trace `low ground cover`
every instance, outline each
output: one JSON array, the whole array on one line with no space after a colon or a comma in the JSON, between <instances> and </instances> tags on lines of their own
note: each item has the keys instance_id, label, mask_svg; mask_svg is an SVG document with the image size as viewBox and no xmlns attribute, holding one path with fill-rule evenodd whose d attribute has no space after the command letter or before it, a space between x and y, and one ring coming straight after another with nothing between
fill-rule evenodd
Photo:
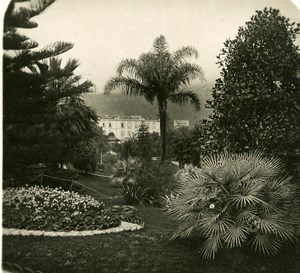
<instances>
[{"instance_id":1,"label":"low ground cover","mask_svg":"<svg viewBox=\"0 0 300 273\"><path fill-rule=\"evenodd\" d=\"M145 221L145 228L141 231L73 238L22 237L18 236L3 236L3 259L12 263L17 263L23 267L28 266L34 270L40 270L44 273L58 272L63 273L77 273L82 272L97 273L101 272L106 273L128 272L133 273L147 273L151 272L166 273L195 273L199 272L212 273L244 272L249 273L261 272L268 273L295 273L300 271L300 257L295 254L295 250L283 250L277 257L254 256L246 251L224 251L219 254L214 261L206 261L201 259L198 251L200 239L189 239L170 241L169 236L177 225L173 222L167 220L160 209L151 207L138 207L138 211Z\"/></svg>"}]
</instances>

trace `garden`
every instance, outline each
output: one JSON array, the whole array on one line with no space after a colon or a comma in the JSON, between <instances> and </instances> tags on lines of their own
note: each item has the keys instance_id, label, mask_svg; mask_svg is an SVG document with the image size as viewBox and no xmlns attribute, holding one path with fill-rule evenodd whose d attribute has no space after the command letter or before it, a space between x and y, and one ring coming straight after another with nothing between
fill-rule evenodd
<instances>
[{"instance_id":1,"label":"garden","mask_svg":"<svg viewBox=\"0 0 300 273\"><path fill-rule=\"evenodd\" d=\"M55 43L39 51L30 51L38 45L19 33L16 29L37 27L31 18L45 11L54 1L46 0L15 12L13 0L8 7L4 22L4 46L6 50L20 50L21 54L14 56L4 55L3 184L2 203L3 249L2 266L4 271L14 273L89 272L181 272L244 272L295 273L300 271L299 237L300 215L299 184L300 174L300 105L299 48L294 43L300 31L300 24L291 23L274 8L257 11L233 39L227 39L218 58L222 76L215 81L210 98L205 105L211 112L209 118L189 127L169 128L168 104L192 104L196 111L200 110L200 100L196 92L188 89L192 80L204 80L204 72L199 65L188 62L187 58L198 58L198 50L188 45L171 53L165 37L161 35L154 40L151 51L140 55L137 59L125 59L119 63L116 75L106 82L104 93L108 95L118 87L125 95L143 96L148 103L156 105L160 121L160 134L150 133L147 124L141 122L135 136L112 144L97 123L98 114L84 102L83 94L92 91L93 83L83 80L73 72L80 65L75 59L64 62L56 56L70 50L74 44L62 42Z\"/></svg>"},{"instance_id":2,"label":"garden","mask_svg":"<svg viewBox=\"0 0 300 273\"><path fill-rule=\"evenodd\" d=\"M159 203L150 203L154 198L153 190L139 192L135 187L123 187L127 184L137 185L144 174L138 171L134 182L124 175L121 186L116 186L110 177L91 175L81 175L79 180L81 185L87 189L93 188L96 192L110 194L109 206L96 200L104 196L93 197L62 189L37 186L29 186L4 189L3 210L3 221L4 231L14 231L3 236L4 260L4 268L18 272L32 272L27 270L49 272L239 272L241 269L246 272L297 272L299 256L296 241L298 235L297 230L299 216L296 212L295 186L289 177L281 176L282 167L279 160L272 158L265 158L260 152L246 155L236 155L222 154L217 157L206 157L201 168L193 168L163 173L178 182L177 190L165 195ZM120 225L121 221L128 224L124 226Z\"/></svg>"}]
</instances>

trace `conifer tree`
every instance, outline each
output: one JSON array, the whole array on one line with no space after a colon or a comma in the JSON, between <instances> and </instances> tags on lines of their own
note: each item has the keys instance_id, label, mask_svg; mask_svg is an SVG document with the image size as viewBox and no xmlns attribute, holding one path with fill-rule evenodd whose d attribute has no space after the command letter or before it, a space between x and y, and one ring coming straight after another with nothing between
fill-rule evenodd
<instances>
[{"instance_id":1,"label":"conifer tree","mask_svg":"<svg viewBox=\"0 0 300 273\"><path fill-rule=\"evenodd\" d=\"M37 27L37 23L31 19L41 13L52 4L55 0L39 0L29 8L15 9L15 1L11 1L5 14L4 21L3 49L4 47L3 66L3 166L4 176L12 175L16 169L20 170L20 167L41 162L46 163L53 162L60 163L70 161L76 156L72 152L72 147L76 142L96 135L96 125L97 117L94 111L87 107L81 97L82 93L91 91L92 84L88 81L80 82L80 78L73 73L78 66L78 60L69 60L63 68L60 59L55 57L71 49L74 44L65 42L55 42L42 49L33 51L37 47L38 43L21 34L18 29Z\"/></svg>"},{"instance_id":2,"label":"conifer tree","mask_svg":"<svg viewBox=\"0 0 300 273\"><path fill-rule=\"evenodd\" d=\"M137 145L136 149L137 154L140 158L144 160L148 160L151 159L152 155L151 138L149 131L149 129L148 125L144 122L142 122L139 127L137 134Z\"/></svg>"}]
</instances>

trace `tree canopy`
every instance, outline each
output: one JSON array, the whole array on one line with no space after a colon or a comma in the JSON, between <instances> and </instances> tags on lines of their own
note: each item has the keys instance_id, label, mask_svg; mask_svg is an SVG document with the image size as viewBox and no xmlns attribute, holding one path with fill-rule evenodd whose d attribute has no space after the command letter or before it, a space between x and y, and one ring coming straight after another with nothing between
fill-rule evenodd
<instances>
[{"instance_id":1,"label":"tree canopy","mask_svg":"<svg viewBox=\"0 0 300 273\"><path fill-rule=\"evenodd\" d=\"M207 103L213 109L212 120L215 141L222 149L226 148L232 151L239 152L256 149L260 149L267 153L274 154L291 162L299 159L300 153L300 85L299 70L300 60L299 49L295 42L297 36L300 32L299 24L292 23L289 19L281 15L278 9L268 8L257 12L245 26L239 28L238 33L234 39L226 41L222 50L218 57L218 63L221 69L221 78L217 79L213 91L213 99Z\"/></svg>"}]
</instances>

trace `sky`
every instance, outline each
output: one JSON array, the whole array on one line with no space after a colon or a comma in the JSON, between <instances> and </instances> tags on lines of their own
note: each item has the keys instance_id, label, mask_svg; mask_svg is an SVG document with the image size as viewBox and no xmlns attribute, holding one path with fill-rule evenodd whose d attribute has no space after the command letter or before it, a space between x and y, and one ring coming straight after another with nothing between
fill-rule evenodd
<instances>
[{"instance_id":1,"label":"sky","mask_svg":"<svg viewBox=\"0 0 300 273\"><path fill-rule=\"evenodd\" d=\"M207 81L214 81L219 75L219 70L216 64L216 57L220 52L226 39L235 37L239 26L243 26L257 10L267 7L278 8L282 14L293 21L300 22L300 11L296 5L300 6L300 1L293 2L289 0L254 0L248 1L234 0L110 0L57 0L44 13L34 18L39 25L36 29L21 31L40 44L40 48L55 41L75 42L74 48L61 56L64 60L71 58L79 59L80 65L75 72L90 80L95 84L97 92L102 92L105 84L115 73L118 63L125 58L137 58L142 53L150 51L155 38L161 34L165 36L171 51L187 45L194 46L199 52L199 58L191 60L203 68Z\"/></svg>"}]
</instances>

